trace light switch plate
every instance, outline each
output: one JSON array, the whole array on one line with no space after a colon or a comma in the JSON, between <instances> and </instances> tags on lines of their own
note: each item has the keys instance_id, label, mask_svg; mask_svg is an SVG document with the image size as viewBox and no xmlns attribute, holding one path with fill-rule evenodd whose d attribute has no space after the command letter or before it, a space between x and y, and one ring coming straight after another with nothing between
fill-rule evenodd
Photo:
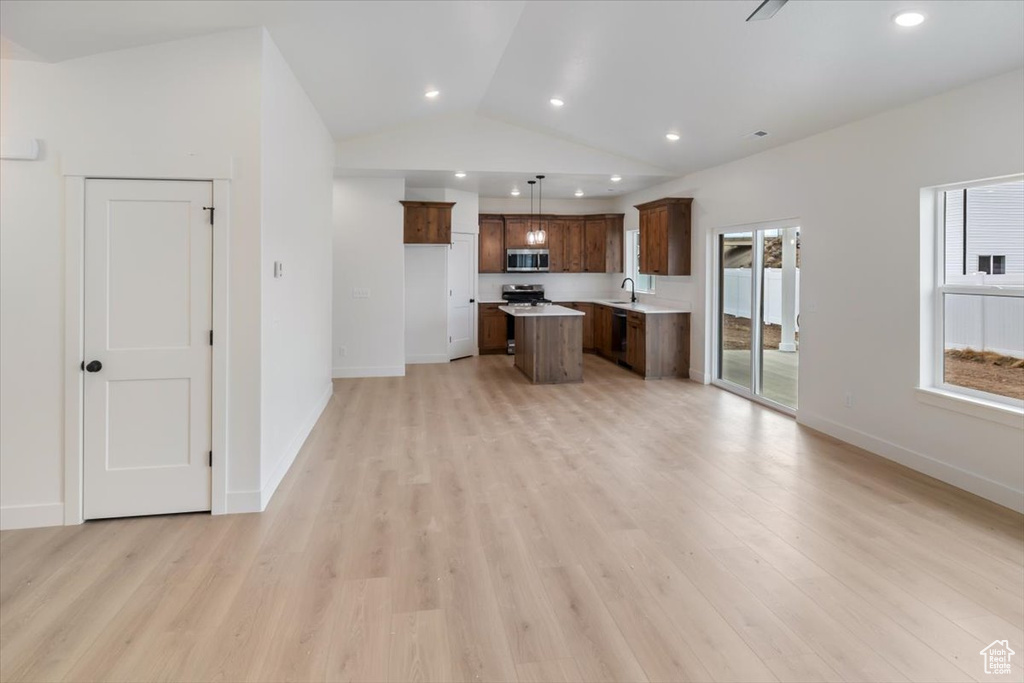
<instances>
[{"instance_id":1,"label":"light switch plate","mask_svg":"<svg viewBox=\"0 0 1024 683\"><path fill-rule=\"evenodd\" d=\"M370 298L370 290L363 288L352 288L352 298L362 299L366 299Z\"/></svg>"}]
</instances>

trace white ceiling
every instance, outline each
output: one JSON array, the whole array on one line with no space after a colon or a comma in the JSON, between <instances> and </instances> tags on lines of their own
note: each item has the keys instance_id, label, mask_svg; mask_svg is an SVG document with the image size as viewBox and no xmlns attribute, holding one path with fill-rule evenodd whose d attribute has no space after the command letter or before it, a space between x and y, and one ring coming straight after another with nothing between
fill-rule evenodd
<instances>
[{"instance_id":1,"label":"white ceiling","mask_svg":"<svg viewBox=\"0 0 1024 683\"><path fill-rule=\"evenodd\" d=\"M771 21L744 22L760 0L669 2L313 2L248 1L51 2L7 0L0 4L4 55L58 61L101 52L247 26L265 25L337 139L344 140L437 118L471 112L643 163L676 175L728 161L989 76L1024 66L1024 1L791 0ZM927 21L916 29L901 29L890 20L894 12L911 7L925 13ZM507 182L481 175L480 190ZM565 107L556 110L547 103L553 95L565 99ZM442 91L435 102L422 97L430 86ZM678 131L682 139L673 144L663 138L668 130ZM745 137L757 128L772 133L765 139ZM637 182L654 184L655 175Z\"/></svg>"}]
</instances>

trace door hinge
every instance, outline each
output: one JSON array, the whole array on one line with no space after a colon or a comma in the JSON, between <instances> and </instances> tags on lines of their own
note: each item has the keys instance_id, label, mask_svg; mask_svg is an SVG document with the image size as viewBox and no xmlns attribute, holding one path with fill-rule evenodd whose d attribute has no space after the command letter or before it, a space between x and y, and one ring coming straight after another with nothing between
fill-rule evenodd
<instances>
[{"instance_id":1,"label":"door hinge","mask_svg":"<svg viewBox=\"0 0 1024 683\"><path fill-rule=\"evenodd\" d=\"M213 330L210 330L209 335L209 345L213 347L213 337L214 333Z\"/></svg>"},{"instance_id":2,"label":"door hinge","mask_svg":"<svg viewBox=\"0 0 1024 683\"><path fill-rule=\"evenodd\" d=\"M209 452L209 466L212 467L213 463L213 454L212 450L210 451Z\"/></svg>"},{"instance_id":3,"label":"door hinge","mask_svg":"<svg viewBox=\"0 0 1024 683\"><path fill-rule=\"evenodd\" d=\"M209 211L210 225L213 226L214 224L214 217L215 207L210 206L208 207L203 207L203 210Z\"/></svg>"}]
</instances>

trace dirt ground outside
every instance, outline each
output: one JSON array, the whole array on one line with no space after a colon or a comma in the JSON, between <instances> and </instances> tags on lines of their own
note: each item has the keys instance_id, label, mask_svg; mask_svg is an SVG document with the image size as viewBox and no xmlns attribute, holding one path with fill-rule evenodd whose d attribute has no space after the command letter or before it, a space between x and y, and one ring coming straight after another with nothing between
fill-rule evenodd
<instances>
[{"instance_id":1,"label":"dirt ground outside","mask_svg":"<svg viewBox=\"0 0 1024 683\"><path fill-rule=\"evenodd\" d=\"M728 350L732 349L743 350L750 350L750 319L726 315L724 322L724 348ZM767 324L762 327L762 342L765 349L772 350L778 349L781 339L781 326ZM799 341L799 333L796 333L796 340Z\"/></svg>"},{"instance_id":2,"label":"dirt ground outside","mask_svg":"<svg viewBox=\"0 0 1024 683\"><path fill-rule=\"evenodd\" d=\"M946 383L1008 397L1024 400L1024 360L992 353L980 353L967 349L962 350L946 350L944 361L944 378Z\"/></svg>"},{"instance_id":3,"label":"dirt ground outside","mask_svg":"<svg viewBox=\"0 0 1024 683\"><path fill-rule=\"evenodd\" d=\"M976 390L1017 399L1024 400L1024 360L987 353L979 353L968 350L948 350L945 355L944 375L947 383ZM743 350L750 349L750 319L725 315L723 328L724 348ZM777 349L780 341L781 327L777 325L764 325L761 331L765 349Z\"/></svg>"}]
</instances>

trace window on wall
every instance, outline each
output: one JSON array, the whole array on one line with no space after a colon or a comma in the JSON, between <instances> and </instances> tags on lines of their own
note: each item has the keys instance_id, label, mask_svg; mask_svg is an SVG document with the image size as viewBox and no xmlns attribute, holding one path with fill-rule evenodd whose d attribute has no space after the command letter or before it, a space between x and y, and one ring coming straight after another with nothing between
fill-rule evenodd
<instances>
[{"instance_id":1,"label":"window on wall","mask_svg":"<svg viewBox=\"0 0 1024 683\"><path fill-rule=\"evenodd\" d=\"M627 243L626 276L632 278L635 283L637 292L653 294L655 291L655 276L642 274L639 273L639 265L640 243L638 230L631 230L626 233Z\"/></svg>"},{"instance_id":2,"label":"window on wall","mask_svg":"<svg viewBox=\"0 0 1024 683\"><path fill-rule=\"evenodd\" d=\"M1010 181L972 184L943 190L938 195L939 266L936 287L936 385L972 397L994 400L1024 408L1024 178Z\"/></svg>"}]
</instances>

